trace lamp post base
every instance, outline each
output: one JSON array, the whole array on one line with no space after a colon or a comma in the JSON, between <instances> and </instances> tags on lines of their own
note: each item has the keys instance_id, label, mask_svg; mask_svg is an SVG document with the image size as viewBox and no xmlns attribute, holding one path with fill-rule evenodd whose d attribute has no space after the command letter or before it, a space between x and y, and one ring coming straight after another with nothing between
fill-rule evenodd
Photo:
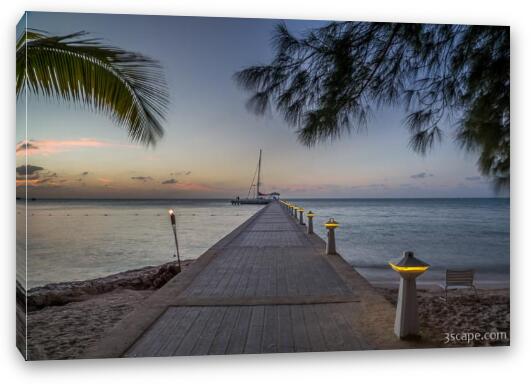
<instances>
[{"instance_id":1,"label":"lamp post base","mask_svg":"<svg viewBox=\"0 0 531 384\"><path fill-rule=\"evenodd\" d=\"M395 335L402 339L409 338L419 338L419 332L418 309L416 293L416 282L415 278L410 278L406 279L401 276L398 297L394 331Z\"/></svg>"}]
</instances>

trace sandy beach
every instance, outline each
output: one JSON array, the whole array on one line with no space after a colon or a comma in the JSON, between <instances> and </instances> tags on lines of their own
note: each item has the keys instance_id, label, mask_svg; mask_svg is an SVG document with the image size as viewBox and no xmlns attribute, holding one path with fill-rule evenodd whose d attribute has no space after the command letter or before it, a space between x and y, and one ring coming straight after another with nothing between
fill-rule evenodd
<instances>
[{"instance_id":1,"label":"sandy beach","mask_svg":"<svg viewBox=\"0 0 531 384\"><path fill-rule=\"evenodd\" d=\"M441 347L490 346L501 346L510 344L510 294L509 289L478 289L478 298L471 289L454 290L449 292L447 301L442 299L443 293L441 289L435 288L418 290L419 317L422 337ZM395 306L399 289L394 288L376 288Z\"/></svg>"},{"instance_id":2,"label":"sandy beach","mask_svg":"<svg viewBox=\"0 0 531 384\"><path fill-rule=\"evenodd\" d=\"M98 342L104 333L112 327L146 298L177 274L176 261L158 266L141 268L91 280L50 284L46 286L30 289L28 293L28 314L27 318L28 336L28 352L30 360L59 359L71 359L80 357L86 348ZM19 286L17 284L17 344L22 347L24 331L24 300ZM186 269L193 261L182 261L182 270Z\"/></svg>"},{"instance_id":3,"label":"sandy beach","mask_svg":"<svg viewBox=\"0 0 531 384\"><path fill-rule=\"evenodd\" d=\"M112 290L100 289L102 293L84 294L74 298L62 305L50 305L28 311L28 349L32 360L49 359L72 359L80 357L87 348L97 343L103 334L152 294L156 288L142 289L133 288L127 282L138 281L139 273L138 270L98 279L99 283L120 281L119 286ZM479 289L479 299L469 290L458 290L451 293L447 302L441 299L441 290L433 289L420 289L418 293L421 330L422 337L441 347L485 346L509 345L510 305L508 289ZM375 288L381 293L394 305L396 304L397 288ZM161 276L153 272L161 267L150 267L140 270L147 276ZM86 282L76 282L78 286L95 286ZM60 285L63 290L72 284L64 283ZM492 340L485 340L485 333L489 335ZM482 334L469 340L472 334ZM191 263L185 262L184 269ZM144 278L145 283L151 278Z\"/></svg>"}]
</instances>

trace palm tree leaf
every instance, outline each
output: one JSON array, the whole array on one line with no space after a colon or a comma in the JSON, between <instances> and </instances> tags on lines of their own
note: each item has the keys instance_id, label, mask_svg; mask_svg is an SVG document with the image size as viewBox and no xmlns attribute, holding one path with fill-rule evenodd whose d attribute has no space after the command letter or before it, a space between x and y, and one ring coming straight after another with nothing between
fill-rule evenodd
<instances>
[{"instance_id":1,"label":"palm tree leaf","mask_svg":"<svg viewBox=\"0 0 531 384\"><path fill-rule=\"evenodd\" d=\"M99 40L86 37L87 33L82 32L61 36L51 36L44 32L28 29L17 41L17 73L16 90L18 98L26 86L29 91L38 95L63 101L79 103L108 116L119 125L127 127L130 139L147 145L154 144L163 134L162 121L168 108L169 96L162 69L159 63L143 55L102 44Z\"/></svg>"}]
</instances>

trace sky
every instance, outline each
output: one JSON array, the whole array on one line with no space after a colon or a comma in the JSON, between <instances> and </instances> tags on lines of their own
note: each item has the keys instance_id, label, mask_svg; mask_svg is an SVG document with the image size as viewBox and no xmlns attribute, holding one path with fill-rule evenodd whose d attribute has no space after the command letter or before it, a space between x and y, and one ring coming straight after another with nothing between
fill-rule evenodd
<instances>
[{"instance_id":1,"label":"sky","mask_svg":"<svg viewBox=\"0 0 531 384\"><path fill-rule=\"evenodd\" d=\"M85 31L111 45L141 53L159 61L163 67L170 94L170 106L164 125L165 134L155 147L148 148L130 142L125 128L117 126L108 118L78 105L40 98L30 94L17 100L17 195L22 195L28 177L28 196L40 198L228 198L246 196L255 171L259 149L263 149L262 188L264 192L277 191L285 198L317 198L336 197L341 198L494 197L493 187L476 170L477 155L462 151L453 141L449 128L442 143L426 156L421 156L408 149L409 134L404 124L405 113L401 108L376 110L365 131L343 136L340 140L308 148L298 142L293 127L288 126L274 111L263 117L254 116L244 107L249 95L236 86L231 75L248 65L265 64L272 57L271 38L274 26L281 20L56 13L32 13L27 13L27 26L57 35ZM285 20L288 28L297 34L311 28L323 25L322 21ZM22 22L17 29L17 36L22 30Z\"/></svg>"}]
</instances>

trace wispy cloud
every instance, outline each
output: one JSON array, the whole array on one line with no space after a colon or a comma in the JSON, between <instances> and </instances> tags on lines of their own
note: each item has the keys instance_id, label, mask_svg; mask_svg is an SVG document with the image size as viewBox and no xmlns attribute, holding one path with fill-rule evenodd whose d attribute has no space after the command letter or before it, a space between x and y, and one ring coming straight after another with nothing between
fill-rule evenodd
<instances>
[{"instance_id":1,"label":"wispy cloud","mask_svg":"<svg viewBox=\"0 0 531 384\"><path fill-rule=\"evenodd\" d=\"M21 152L27 150L37 150L38 148L37 146L29 142L24 141L17 143L16 153Z\"/></svg>"},{"instance_id":2,"label":"wispy cloud","mask_svg":"<svg viewBox=\"0 0 531 384\"><path fill-rule=\"evenodd\" d=\"M475 177L465 177L465 180L468 181L480 181L481 179L481 177L477 176L473 176Z\"/></svg>"},{"instance_id":3,"label":"wispy cloud","mask_svg":"<svg viewBox=\"0 0 531 384\"><path fill-rule=\"evenodd\" d=\"M30 140L17 143L17 155L24 156L27 150L28 155L46 155L79 149L84 149L108 147L120 146L127 147L131 147L131 145L118 144L106 141L88 138L80 138L82 139L68 140Z\"/></svg>"},{"instance_id":4,"label":"wispy cloud","mask_svg":"<svg viewBox=\"0 0 531 384\"><path fill-rule=\"evenodd\" d=\"M433 177L434 175L430 173L425 172L421 172L410 176L410 178L415 179L422 179L430 177Z\"/></svg>"},{"instance_id":5,"label":"wispy cloud","mask_svg":"<svg viewBox=\"0 0 531 384\"><path fill-rule=\"evenodd\" d=\"M28 164L29 165L22 165L16 168L16 185L19 186L25 185L28 186L34 186L44 184L50 185L54 185L56 180L58 177L57 173L46 170L42 167Z\"/></svg>"},{"instance_id":6,"label":"wispy cloud","mask_svg":"<svg viewBox=\"0 0 531 384\"><path fill-rule=\"evenodd\" d=\"M184 171L179 171L170 173L170 176L180 176L182 175L187 176L191 175L192 172L188 170L182 170Z\"/></svg>"},{"instance_id":7,"label":"wispy cloud","mask_svg":"<svg viewBox=\"0 0 531 384\"><path fill-rule=\"evenodd\" d=\"M134 176L130 178L133 180L135 180L145 182L153 180L152 177L148 176Z\"/></svg>"},{"instance_id":8,"label":"wispy cloud","mask_svg":"<svg viewBox=\"0 0 531 384\"><path fill-rule=\"evenodd\" d=\"M37 172L44 170L45 169L39 166L29 165L30 164L26 165L22 165L16 168L16 173L20 175L32 175L36 173Z\"/></svg>"},{"instance_id":9,"label":"wispy cloud","mask_svg":"<svg viewBox=\"0 0 531 384\"><path fill-rule=\"evenodd\" d=\"M175 184L179 182L175 179L173 178L171 179L165 180L160 183L162 184Z\"/></svg>"}]
</instances>

